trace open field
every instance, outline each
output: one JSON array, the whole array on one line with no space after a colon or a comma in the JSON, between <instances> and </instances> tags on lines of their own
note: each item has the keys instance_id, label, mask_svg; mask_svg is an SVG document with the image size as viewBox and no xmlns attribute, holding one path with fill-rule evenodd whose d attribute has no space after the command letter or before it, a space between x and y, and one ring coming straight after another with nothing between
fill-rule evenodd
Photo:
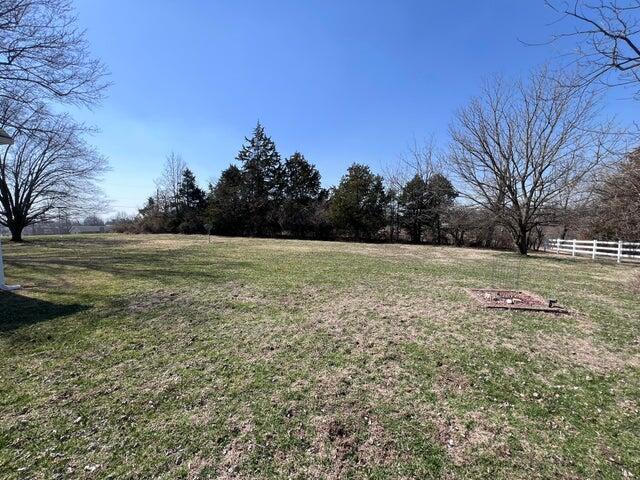
<instances>
[{"instance_id":1,"label":"open field","mask_svg":"<svg viewBox=\"0 0 640 480\"><path fill-rule=\"evenodd\" d=\"M639 478L640 469L640 270L635 267L540 255L522 259L511 253L422 246L349 244L275 240L190 237L105 235L31 239L24 245L5 245L8 281L28 286L17 295L0 293L0 478L482 478ZM557 299L574 312L570 316L488 311L471 302L464 288L512 286Z\"/></svg>"}]
</instances>

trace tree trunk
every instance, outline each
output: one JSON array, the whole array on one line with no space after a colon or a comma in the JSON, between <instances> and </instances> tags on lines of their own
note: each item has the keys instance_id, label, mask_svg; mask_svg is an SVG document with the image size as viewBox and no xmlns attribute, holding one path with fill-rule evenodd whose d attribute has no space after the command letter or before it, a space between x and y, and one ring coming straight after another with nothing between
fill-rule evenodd
<instances>
[{"instance_id":1,"label":"tree trunk","mask_svg":"<svg viewBox=\"0 0 640 480\"><path fill-rule=\"evenodd\" d=\"M10 224L8 228L10 229L11 235L11 241L14 242L23 242L22 235L23 228L15 225L16 224Z\"/></svg>"},{"instance_id":2,"label":"tree trunk","mask_svg":"<svg viewBox=\"0 0 640 480\"><path fill-rule=\"evenodd\" d=\"M560 235L560 239L564 240L565 239L568 232L568 229L566 225L563 225L563 227Z\"/></svg>"},{"instance_id":3,"label":"tree trunk","mask_svg":"<svg viewBox=\"0 0 640 480\"><path fill-rule=\"evenodd\" d=\"M521 229L516 240L518 250L521 255L527 255L529 247L528 233L525 228L521 228Z\"/></svg>"},{"instance_id":4,"label":"tree trunk","mask_svg":"<svg viewBox=\"0 0 640 480\"><path fill-rule=\"evenodd\" d=\"M421 225L416 222L413 226L412 231L411 238L412 236L412 243L417 244L421 243L422 231Z\"/></svg>"},{"instance_id":5,"label":"tree trunk","mask_svg":"<svg viewBox=\"0 0 640 480\"><path fill-rule=\"evenodd\" d=\"M21 215L16 219L16 215L7 217L6 225L11 233L11 242L23 242L22 233L25 227L26 222Z\"/></svg>"}]
</instances>

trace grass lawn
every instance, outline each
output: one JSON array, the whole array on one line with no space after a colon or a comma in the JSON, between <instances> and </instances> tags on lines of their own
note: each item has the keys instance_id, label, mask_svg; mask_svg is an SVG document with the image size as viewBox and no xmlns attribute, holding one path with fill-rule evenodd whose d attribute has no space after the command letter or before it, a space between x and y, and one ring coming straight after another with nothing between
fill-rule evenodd
<instances>
[{"instance_id":1,"label":"grass lawn","mask_svg":"<svg viewBox=\"0 0 640 480\"><path fill-rule=\"evenodd\" d=\"M0 293L0 478L194 478L621 478L640 477L640 268L543 255L520 258L512 253L425 246L378 245L276 240L162 236L89 236L33 238L23 245L4 245L9 283L21 283L27 287L16 294ZM568 316L483 310L469 299L466 287L509 286L556 298L574 312Z\"/></svg>"}]
</instances>

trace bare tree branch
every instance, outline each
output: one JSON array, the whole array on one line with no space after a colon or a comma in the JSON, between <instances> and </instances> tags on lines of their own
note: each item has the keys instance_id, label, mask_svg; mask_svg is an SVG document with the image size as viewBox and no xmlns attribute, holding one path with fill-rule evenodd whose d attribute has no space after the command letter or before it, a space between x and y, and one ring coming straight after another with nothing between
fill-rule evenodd
<instances>
[{"instance_id":1,"label":"bare tree branch","mask_svg":"<svg viewBox=\"0 0 640 480\"><path fill-rule=\"evenodd\" d=\"M595 167L615 157L620 134L610 133L614 130L610 124L600 125L597 120L599 111L598 96L582 88L565 86L576 84L571 78L552 78L545 68L533 73L526 83L522 81L511 84L498 79L485 85L482 95L458 111L450 128L451 142L449 157L452 170L460 184L461 194L493 216L510 232L520 252L525 254L529 248L530 233L538 226L549 220L549 213L565 195L575 191Z\"/></svg>"},{"instance_id":2,"label":"bare tree branch","mask_svg":"<svg viewBox=\"0 0 640 480\"><path fill-rule=\"evenodd\" d=\"M103 64L97 60L91 58L84 31L78 29L71 0L0 0L0 94L26 104L34 100L52 100L79 105L91 106L100 100L108 84L105 80L106 70Z\"/></svg>"},{"instance_id":3,"label":"bare tree branch","mask_svg":"<svg viewBox=\"0 0 640 480\"><path fill-rule=\"evenodd\" d=\"M15 132L13 145L6 149L0 160L0 224L7 226L11 230L13 239L17 241L21 240L21 232L27 226L46 219L53 209L63 208L68 212L72 210L80 211L87 206L93 211L104 198L96 182L107 169L106 160L87 144L84 138L87 132L87 128L73 122L65 115L52 115L46 111L40 115L32 118L28 126Z\"/></svg>"},{"instance_id":4,"label":"bare tree branch","mask_svg":"<svg viewBox=\"0 0 640 480\"><path fill-rule=\"evenodd\" d=\"M551 42L572 36L578 39L577 47L571 56L573 61L580 67L581 75L576 79L581 87L597 82L607 86L629 86L634 89L636 98L640 98L640 0L601 0L588 2L584 0L566 1L547 0L546 4L560 15L562 20L572 21L573 25L564 32L553 36Z\"/></svg>"}]
</instances>

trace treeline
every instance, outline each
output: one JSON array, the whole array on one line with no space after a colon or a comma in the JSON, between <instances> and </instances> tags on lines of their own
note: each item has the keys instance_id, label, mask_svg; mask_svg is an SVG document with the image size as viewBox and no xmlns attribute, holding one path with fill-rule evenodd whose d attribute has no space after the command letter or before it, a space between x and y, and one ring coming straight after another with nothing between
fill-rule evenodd
<instances>
[{"instance_id":1,"label":"treeline","mask_svg":"<svg viewBox=\"0 0 640 480\"><path fill-rule=\"evenodd\" d=\"M504 218L504 211L461 200L462 195L433 160L432 148L415 148L401 166L386 173L385 177L372 172L368 165L352 164L335 187L323 188L319 170L298 151L283 160L273 140L266 134L263 126L258 124L237 155L236 162L224 170L215 184L209 184L206 191L199 186L195 176L180 157L173 153L168 157L156 191L134 218L118 218L116 229L123 232L154 233L212 234L236 236L281 237L316 239L337 239L445 244L494 248L511 248L516 238ZM538 248L546 236L631 239L640 237L640 201L636 190L640 182L640 154L636 151L597 177L591 184L590 195L568 193L547 206L527 233L526 248Z\"/></svg>"},{"instance_id":2,"label":"treeline","mask_svg":"<svg viewBox=\"0 0 640 480\"><path fill-rule=\"evenodd\" d=\"M539 247L546 237L640 240L640 150L627 147L634 137L599 116L601 98L596 91L585 90L571 77L555 77L545 68L534 71L527 79L511 82L499 79L485 84L480 95L456 112L449 126L449 145L437 156L431 145L416 146L382 177L363 164L352 164L336 186L323 189L319 170L298 151L284 160L260 123L238 153L235 162L222 172L217 182L201 190L192 171L174 153L168 158L156 192L134 218L119 222L119 230L138 232L212 233L226 235L379 241L405 241L515 249L522 254Z\"/></svg>"},{"instance_id":3,"label":"treeline","mask_svg":"<svg viewBox=\"0 0 640 480\"><path fill-rule=\"evenodd\" d=\"M391 170L384 176L373 173L367 165L352 164L335 187L323 188L319 170L298 151L283 160L273 140L266 134L263 126L258 124L237 155L236 162L223 171L215 184L209 184L206 191L199 186L194 174L180 157L173 153L168 157L156 191L134 217L121 217L116 222L116 230L131 233L155 233L212 234L234 236L281 237L307 239L342 239L360 241L383 241L444 244L493 248L512 248L515 238L497 211L460 200L460 195L446 174L435 166L430 148L415 148L399 169ZM640 198L636 190L640 182L640 153L634 152L592 183L592 194L585 196L566 195L564 203L558 201L544 210L544 219L535 224L527 238L527 248L539 248L545 236L636 239L640 234Z\"/></svg>"},{"instance_id":4,"label":"treeline","mask_svg":"<svg viewBox=\"0 0 640 480\"><path fill-rule=\"evenodd\" d=\"M171 154L168 158L156 192L134 218L120 218L117 229L128 232L197 234L209 232L220 235L364 240L371 241L401 241L445 243L464 243L465 237L460 218L460 206L453 205L457 194L450 180L441 172L417 173L399 188L390 187L382 176L372 172L368 165L352 164L337 186L323 189L319 170L298 151L283 160L273 140L266 134L263 126L258 124L237 155L237 164L232 164L222 172L217 182L209 185L207 191L200 188L193 173L178 155ZM455 216L454 231L449 227Z\"/></svg>"}]
</instances>

